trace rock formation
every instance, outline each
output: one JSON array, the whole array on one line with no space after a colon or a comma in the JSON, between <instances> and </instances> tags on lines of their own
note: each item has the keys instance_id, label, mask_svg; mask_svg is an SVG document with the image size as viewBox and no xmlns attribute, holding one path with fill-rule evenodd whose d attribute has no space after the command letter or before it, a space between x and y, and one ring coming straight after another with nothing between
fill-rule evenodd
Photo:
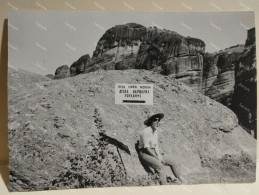
<instances>
[{"instance_id":1,"label":"rock formation","mask_svg":"<svg viewBox=\"0 0 259 195\"><path fill-rule=\"evenodd\" d=\"M79 59L70 66L70 76L74 76L85 72L85 70L88 65L90 61L90 57L89 54L88 54L81 56Z\"/></svg>"},{"instance_id":2,"label":"rock formation","mask_svg":"<svg viewBox=\"0 0 259 195\"><path fill-rule=\"evenodd\" d=\"M88 54L82 57L71 65L70 70L70 75L73 76L83 73L93 72L99 69L110 70L143 69L148 70L152 69L165 75L172 75L172 77L177 78L189 86L197 90L201 91L201 84L203 64L203 56L205 49L205 45L202 40L190 37L185 37L175 32L165 29L163 30L156 27L151 27L147 28L139 24L131 23L121 25L117 25L106 31L104 35L99 40L91 60Z\"/></svg>"},{"instance_id":3,"label":"rock formation","mask_svg":"<svg viewBox=\"0 0 259 195\"><path fill-rule=\"evenodd\" d=\"M147 38L147 28L141 25L133 23L129 23L124 25L118 25L106 31L104 35L100 39L97 44L97 46L93 54L91 66L100 66L97 68L108 69L121 69L119 70L127 69L131 69L135 68L136 60L141 42L142 41ZM91 67L88 71L92 71Z\"/></svg>"},{"instance_id":4,"label":"rock formation","mask_svg":"<svg viewBox=\"0 0 259 195\"><path fill-rule=\"evenodd\" d=\"M216 100L232 109L236 113L240 123L244 128L244 129L255 137L257 137L256 116L257 95L256 92L256 67L255 34L255 28L251 28L253 29L248 30L247 39L245 45L237 45L215 53L213 54L206 53L204 56L204 63L203 86L203 93L211 98Z\"/></svg>"},{"instance_id":5,"label":"rock formation","mask_svg":"<svg viewBox=\"0 0 259 195\"><path fill-rule=\"evenodd\" d=\"M238 45L225 49L225 50L210 54L209 52L204 55L203 84L203 93L211 98L216 100L220 102L229 107L230 107L235 83L235 64L238 63L241 54L244 50L244 45Z\"/></svg>"},{"instance_id":6,"label":"rock formation","mask_svg":"<svg viewBox=\"0 0 259 195\"><path fill-rule=\"evenodd\" d=\"M70 77L70 71L68 66L66 65L62 65L64 66L61 66L56 69L54 78L57 79L63 79L69 77Z\"/></svg>"},{"instance_id":7,"label":"rock formation","mask_svg":"<svg viewBox=\"0 0 259 195\"><path fill-rule=\"evenodd\" d=\"M139 161L135 146L140 130L144 128L144 121L150 113L163 112L165 116L159 132L159 142L161 151L172 156L186 183L191 184L197 183L238 182L255 182L256 146L256 140L249 135L238 123L237 117L231 110L219 103L193 90L175 79L154 72L143 70L106 71L102 70L60 80L52 80L48 78L42 79L37 75L28 72L25 77L19 70L9 69L9 97L9 116L8 120L10 157L10 191L17 191L72 188L107 186L157 185L157 179L147 174ZM114 89L115 83L149 83L154 84L154 106L134 105L114 105ZM18 77L31 80L21 83Z\"/></svg>"},{"instance_id":8,"label":"rock formation","mask_svg":"<svg viewBox=\"0 0 259 195\"><path fill-rule=\"evenodd\" d=\"M250 63L255 64L255 42L254 29L248 30L248 37L245 45L239 44L226 49L213 53L205 53L205 45L202 40L190 37L185 37L173 31L151 27L147 28L139 24L131 23L121 25L117 25L106 31L98 42L95 50L91 59L88 54L84 55L71 65L69 74L68 67L59 67L56 71L60 76L55 76L55 78L64 78L84 73L94 72L100 69L107 70L116 70L139 69L152 70L160 73L164 75L170 75L170 78L174 78L184 83L190 87L223 104L237 112L243 113L238 116L240 121L248 131L256 131L255 109L252 109L253 117L244 117L244 113L242 108L238 107L238 103L244 102L248 98L255 99L252 96L256 87L256 81L250 81L254 84L247 83L250 78L254 80L255 65L247 71L242 70L242 64ZM253 92L246 93L244 100L240 100L238 85L246 87ZM251 104L248 108L253 107L255 108L255 104ZM237 89L234 94L234 87ZM235 102L233 106L231 101ZM248 76L247 80L244 75ZM242 72L242 76L238 73ZM252 126L247 125L252 123Z\"/></svg>"},{"instance_id":9,"label":"rock formation","mask_svg":"<svg viewBox=\"0 0 259 195\"><path fill-rule=\"evenodd\" d=\"M255 33L255 28L251 28L253 29L248 30L248 35L245 46L245 49L236 65L235 70L235 86L234 91L231 108L236 114L238 118L241 125L244 126L247 131L257 138L257 90L256 67L256 56Z\"/></svg>"},{"instance_id":10,"label":"rock formation","mask_svg":"<svg viewBox=\"0 0 259 195\"><path fill-rule=\"evenodd\" d=\"M93 54L90 65L86 70L86 72L96 71L98 69L110 70L140 69L150 70L153 69L165 75L173 75L174 78L177 78L191 87L200 90L201 88L201 75L203 64L203 55L205 48L204 42L198 39L189 37L184 37L175 32L168 30L162 30L155 27L147 28L141 25L133 23L122 25L118 25L110 29L101 37Z\"/></svg>"}]
</instances>

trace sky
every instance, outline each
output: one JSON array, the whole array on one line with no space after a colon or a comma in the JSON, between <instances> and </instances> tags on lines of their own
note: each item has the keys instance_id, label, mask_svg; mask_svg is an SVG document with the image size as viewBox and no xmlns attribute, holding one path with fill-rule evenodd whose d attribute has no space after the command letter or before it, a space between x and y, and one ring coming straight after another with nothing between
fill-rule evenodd
<instances>
[{"instance_id":1,"label":"sky","mask_svg":"<svg viewBox=\"0 0 259 195\"><path fill-rule=\"evenodd\" d=\"M124 12L101 12L43 12L21 11L9 12L8 19L8 64L9 66L26 70L42 75L53 74L58 67L62 65L70 65L80 57L86 54L92 55L98 41L106 30L116 25L132 22L141 24L147 27L157 26L158 28L172 30L184 36L189 36L201 39L205 42L206 46L205 52L214 52L238 44L244 44L246 39L248 29L255 27L254 16L254 12L192 12L166 12L162 13L156 12L140 12L136 13Z\"/></svg>"}]
</instances>

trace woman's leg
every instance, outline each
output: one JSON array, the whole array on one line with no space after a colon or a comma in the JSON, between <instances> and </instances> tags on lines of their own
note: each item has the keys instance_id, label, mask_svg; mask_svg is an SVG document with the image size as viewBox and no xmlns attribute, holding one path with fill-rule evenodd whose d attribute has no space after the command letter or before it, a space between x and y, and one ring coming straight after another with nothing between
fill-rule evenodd
<instances>
[{"instance_id":1,"label":"woman's leg","mask_svg":"<svg viewBox=\"0 0 259 195\"><path fill-rule=\"evenodd\" d=\"M163 158L165 162L165 166L166 165L170 166L171 169L176 178L177 178L182 182L183 182L180 171L179 167L173 160L170 156L166 155L164 155Z\"/></svg>"},{"instance_id":2,"label":"woman's leg","mask_svg":"<svg viewBox=\"0 0 259 195\"><path fill-rule=\"evenodd\" d=\"M152 156L142 152L140 152L140 156L144 163L156 170L159 174L160 180L161 185L167 184L166 174L165 173L164 169L164 165L156 158Z\"/></svg>"}]
</instances>

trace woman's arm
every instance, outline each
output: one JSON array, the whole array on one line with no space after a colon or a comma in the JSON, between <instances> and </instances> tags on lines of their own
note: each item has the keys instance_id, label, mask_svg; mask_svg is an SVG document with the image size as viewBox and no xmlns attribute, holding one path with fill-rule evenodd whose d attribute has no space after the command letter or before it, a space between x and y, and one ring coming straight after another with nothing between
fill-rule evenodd
<instances>
[{"instance_id":1,"label":"woman's arm","mask_svg":"<svg viewBox=\"0 0 259 195\"><path fill-rule=\"evenodd\" d=\"M155 151L152 149L148 147L145 148L147 153L148 154L158 159L159 160L160 160Z\"/></svg>"}]
</instances>

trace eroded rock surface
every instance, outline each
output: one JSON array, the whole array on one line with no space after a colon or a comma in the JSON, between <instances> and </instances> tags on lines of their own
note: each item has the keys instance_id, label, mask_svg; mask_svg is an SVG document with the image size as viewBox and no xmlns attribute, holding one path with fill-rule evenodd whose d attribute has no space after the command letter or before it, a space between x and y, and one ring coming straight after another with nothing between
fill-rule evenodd
<instances>
[{"instance_id":1,"label":"eroded rock surface","mask_svg":"<svg viewBox=\"0 0 259 195\"><path fill-rule=\"evenodd\" d=\"M235 85L232 103L231 108L236 114L239 120L241 125L244 126L247 131L257 138L257 90L256 67L256 55L255 32L255 28L248 30L248 37L245 45L245 49L241 56L239 61L236 65L235 76Z\"/></svg>"},{"instance_id":2,"label":"eroded rock surface","mask_svg":"<svg viewBox=\"0 0 259 195\"><path fill-rule=\"evenodd\" d=\"M189 37L185 37L173 31L151 27L148 28L136 23L129 23L122 25L116 25L105 32L98 42L95 50L91 59L88 54L84 55L70 66L70 76L74 76L83 73L93 72L99 69L110 70L118 70L137 69L154 70L165 75L172 75L172 77L177 78L182 82L195 89L201 92L202 85L202 81L203 56L205 49L205 43L200 39Z\"/></svg>"},{"instance_id":3,"label":"eroded rock surface","mask_svg":"<svg viewBox=\"0 0 259 195\"><path fill-rule=\"evenodd\" d=\"M70 66L70 76L74 76L79 74L84 73L87 67L90 62L90 58L89 54L87 54L82 56Z\"/></svg>"},{"instance_id":4,"label":"eroded rock surface","mask_svg":"<svg viewBox=\"0 0 259 195\"><path fill-rule=\"evenodd\" d=\"M247 31L247 37L245 45L237 45L216 53L212 54L206 53L204 57L203 91L203 93L211 98L216 100L232 109L236 114L239 120L239 122L244 128L248 132L254 137L257 138L256 115L257 96L256 91L256 60L255 31L255 27Z\"/></svg>"},{"instance_id":5,"label":"eroded rock surface","mask_svg":"<svg viewBox=\"0 0 259 195\"><path fill-rule=\"evenodd\" d=\"M143 123L150 113L164 112L165 116L159 132L159 142L161 151L172 156L185 179L185 183L192 184L196 183L239 182L255 182L256 146L256 140L240 127L236 116L232 111L221 104L201 94L170 77L144 70L127 70L121 71L115 70L105 71L101 70L60 80L47 79L38 81L39 76L25 71L22 78L33 78L34 82L27 82L22 83L17 78L20 72L9 68L9 99L9 116L8 120L10 156L10 191L16 191L88 187L132 185L157 185L157 180L147 174L139 161L135 146L140 130L145 127ZM154 106L132 105L114 105L114 89L115 83L149 83L154 84ZM104 134L124 144L129 149L130 154L107 141L100 135Z\"/></svg>"},{"instance_id":6,"label":"eroded rock surface","mask_svg":"<svg viewBox=\"0 0 259 195\"><path fill-rule=\"evenodd\" d=\"M165 75L173 75L174 78L178 78L189 86L198 90L201 90L201 75L203 63L203 54L205 50L205 45L202 40L190 37L185 37L175 32L164 29L159 29L156 27L151 27L147 28L141 25L133 23L122 25L118 25L108 30L101 38L98 42L96 49L93 54L90 65L85 72L91 72L99 69L110 70L143 69L148 70L154 70Z\"/></svg>"},{"instance_id":7,"label":"eroded rock surface","mask_svg":"<svg viewBox=\"0 0 259 195\"><path fill-rule=\"evenodd\" d=\"M70 77L70 70L68 66L67 65L63 65L61 66L56 69L54 79L63 79L69 77Z\"/></svg>"},{"instance_id":8,"label":"eroded rock surface","mask_svg":"<svg viewBox=\"0 0 259 195\"><path fill-rule=\"evenodd\" d=\"M203 85L203 93L211 98L217 100L230 108L231 104L235 83L235 66L239 61L241 55L244 50L244 45L237 45L226 49L212 54L208 53L204 54L204 62Z\"/></svg>"}]
</instances>

